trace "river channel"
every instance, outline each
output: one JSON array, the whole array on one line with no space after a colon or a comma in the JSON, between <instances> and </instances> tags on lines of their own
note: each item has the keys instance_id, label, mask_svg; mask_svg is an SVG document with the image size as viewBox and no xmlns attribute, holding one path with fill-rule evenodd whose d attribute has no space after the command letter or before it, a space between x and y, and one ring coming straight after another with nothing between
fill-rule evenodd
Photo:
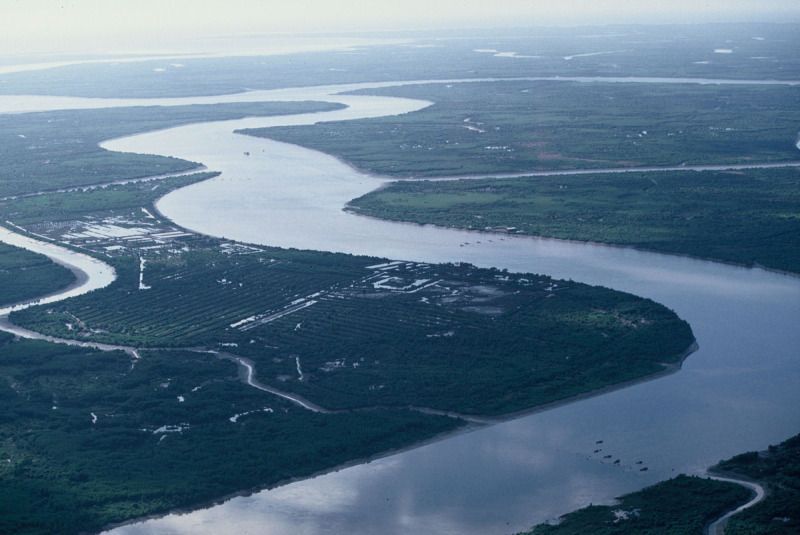
<instances>
[{"instance_id":1,"label":"river channel","mask_svg":"<svg viewBox=\"0 0 800 535\"><path fill-rule=\"evenodd\" d=\"M311 88L293 93L292 99L329 100L349 104L347 109L330 113L197 124L105 142L108 149L171 155L202 163L221 176L172 193L158 202L158 209L177 223L198 232L260 244L362 254L428 262L467 262L602 285L654 299L668 306L691 324L700 347L676 374L474 431L320 476L231 500L210 508L127 525L108 532L116 534L173 533L348 534L509 534L591 503L609 503L614 497L681 473L699 473L722 458L784 440L800 430L800 278L764 271L623 248L383 222L343 213L344 203L384 183L384 179L361 174L333 157L291 145L231 133L238 128L295 124L410 112L428 103L387 97L331 96L332 88ZM260 92L259 98L286 98L290 91Z\"/></svg>"}]
</instances>

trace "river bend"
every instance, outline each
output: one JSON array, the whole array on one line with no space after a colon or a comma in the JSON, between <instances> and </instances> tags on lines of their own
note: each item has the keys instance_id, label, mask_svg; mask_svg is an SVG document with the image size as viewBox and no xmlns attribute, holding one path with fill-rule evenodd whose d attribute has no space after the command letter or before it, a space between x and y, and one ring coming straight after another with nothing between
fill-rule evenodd
<instances>
[{"instance_id":1,"label":"river bend","mask_svg":"<svg viewBox=\"0 0 800 535\"><path fill-rule=\"evenodd\" d=\"M364 533L502 533L518 531L591 503L601 503L681 472L696 473L723 458L784 440L800 428L799 406L800 280L793 276L623 248L514 236L486 234L372 220L342 212L344 203L382 184L384 179L365 175L329 156L291 145L233 134L233 129L347 119L413 111L428 103L404 99L331 94L347 88L306 88L289 100L326 100L348 104L349 108L329 113L198 124L124 138L102 144L109 149L170 155L201 162L220 177L173 192L158 203L159 210L178 224L203 233L260 244L336 251L426 262L468 261L478 265L541 273L624 290L665 303L691 324L700 347L679 373L608 394L461 435L378 460L256 494L185 515L175 515L118 528L113 533ZM288 91L269 92L266 98L287 99Z\"/></svg>"}]
</instances>

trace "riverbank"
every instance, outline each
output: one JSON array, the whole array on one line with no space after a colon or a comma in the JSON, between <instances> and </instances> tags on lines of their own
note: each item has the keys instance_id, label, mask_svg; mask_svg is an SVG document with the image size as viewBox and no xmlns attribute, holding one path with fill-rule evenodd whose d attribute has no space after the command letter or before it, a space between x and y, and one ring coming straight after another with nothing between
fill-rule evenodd
<instances>
[{"instance_id":1,"label":"riverbank","mask_svg":"<svg viewBox=\"0 0 800 535\"><path fill-rule=\"evenodd\" d=\"M35 239L12 231L4 226L0 226L0 241L18 247L47 256L54 262L67 268L75 275L75 281L63 289L19 303L7 305L0 309L0 315L6 315L15 310L20 310L34 304L41 304L58 301L70 297L84 294L111 284L116 277L114 269L109 265L93 257L56 244Z\"/></svg>"},{"instance_id":2,"label":"riverbank","mask_svg":"<svg viewBox=\"0 0 800 535\"><path fill-rule=\"evenodd\" d=\"M560 278L571 278L619 288L666 303L683 315L688 311L692 325L707 325L712 317L729 325L727 340L740 340L736 333L753 331L743 325L737 311L741 306L730 299L760 293L761 298L774 299L773 289L754 280L753 272L712 265L691 259L641 253L629 249L503 236L492 243L472 233L463 233L428 227L420 230L406 225L401 234L410 243L407 247L382 254L392 257L441 262L464 261L524 271L554 273ZM367 251L389 251L387 240L397 241L393 224L361 223L358 228L333 226L318 210L298 215L283 212L289 205L303 207L307 201L298 201L297 192L290 189L283 202L286 184L297 184L317 196L309 201L314 207L338 213L342 206L326 185L318 187L313 177L324 176L336 181L352 171L351 167L333 163L331 158L281 145L275 151L272 144L251 142L244 138L236 149L232 146L230 159L215 155L217 168L223 168L225 180L179 192L159 203L160 210L182 226L209 234L269 245L281 244L289 236L293 246L305 249L329 249L359 254ZM674 445L674 439L664 436L664 430L691 427L692 431L680 432L689 454L682 460L662 460L659 466L651 466L646 477L667 477L672 468L694 463L698 452L705 451L712 442L718 444L714 451L703 454L718 460L721 443L723 449L737 440L731 437L710 442L688 422L676 422L676 414L685 404L675 400L692 399L697 389L694 373L671 375L682 378L663 387L655 385L648 399L626 389L608 394L615 400L614 408L605 410L605 416L597 413L596 407L606 406L606 395L587 399L585 404L568 404L521 419L541 420L542 415L550 424L531 424L543 429L558 428L564 424L552 422L554 413L569 412L568 418L579 422L587 431L581 435L608 437L611 431L598 431L598 422L603 421L605 429L614 429L614 441L628 443L620 450L630 456L645 457L652 444L643 445L642 435L618 429L617 420L636 420L653 440ZM303 175L286 175L280 184L264 179L240 189L238 177L260 176L258 170L265 162L254 163L251 171L238 168L241 162L233 157L244 150L254 154L265 152L270 159L268 165L283 169L293 160L302 159L308 166ZM752 345L742 340L738 349L719 351L720 341L707 333L697 337L703 347L698 361L692 368L737 361L742 348ZM262 220L271 222L264 228L239 228L222 215L235 208L243 211L247 221ZM241 203L241 198L260 205L259 191L269 192L273 208L263 213ZM543 505L548 500L533 491L516 487L516 494ZM315 488L341 479L338 473L323 477L313 485L303 482L302 488ZM204 133L180 132L181 137L197 136L198 142L216 135L213 128ZM727 302L710 314L697 303ZM559 457L558 463L563 473L569 473L571 460ZM342 244L341 236L357 236L357 244ZM696 403L682 413L699 417ZM539 478L530 483L557 493ZM259 498L260 503L275 503L268 492ZM358 182L364 179L363 174L347 175L347 180ZM204 512L203 517L220 514L231 505L220 510ZM169 151L165 138L153 144ZM280 158L280 150L290 150L285 164ZM550 447L537 451L536 455L550 455ZM587 410L593 414L592 421L586 422L583 416ZM636 399L616 406L617 398ZM564 475L552 473L550 481L560 480ZM138 144L137 150L153 150L146 144ZM769 342L770 348L757 353L773 352L775 343ZM572 451L575 446L563 444L564 451ZM189 211L196 211L200 217L194 219ZM214 199L213 204L204 203L203 199ZM450 466L450 462L442 458L443 466ZM351 199L345 192L342 203ZM547 508L542 506L540 514L547 514ZM641 421L646 413L649 424ZM574 488L565 493L574 496ZM473 438L481 433L468 433ZM403 479L398 473L391 477Z\"/></svg>"},{"instance_id":3,"label":"riverbank","mask_svg":"<svg viewBox=\"0 0 800 535\"><path fill-rule=\"evenodd\" d=\"M800 259L794 242L800 227L782 215L793 210L799 176L794 163L781 166L752 166L735 171L636 169L597 173L581 171L579 177L553 173L538 173L515 179L476 179L452 181L399 181L348 202L347 209L353 213L396 221L569 240L686 256L797 275L800 271Z\"/></svg>"},{"instance_id":4,"label":"riverbank","mask_svg":"<svg viewBox=\"0 0 800 535\"><path fill-rule=\"evenodd\" d=\"M735 272L698 262L683 262L661 256L635 254L630 251L608 253L591 246L572 244L553 244L551 249L537 250L533 240L513 240L513 246L501 250L455 241L463 235L433 230L431 242L442 241L441 249L426 248L413 238L393 251L391 257L460 262L479 249L479 262L519 271L565 274L568 279L587 280L614 287L621 287L664 302L701 327L698 337L703 346L688 373L672 375L666 386L654 384L644 395L624 389L577 404L567 404L505 424L493 425L492 434L480 447L470 447L476 456L489 451L490 461L460 455L461 441L438 441L436 446L447 444L447 452L437 459L394 473L389 465L410 465L410 458L420 459L420 447L381 465L382 480L396 483L399 491L386 501L384 491L375 492L374 481L367 475L360 479L347 469L328 474L350 479L346 489L359 511L385 512L387 517L356 520L354 525L370 524L391 532L398 515L384 503L370 503L370 498L384 502L405 504L403 520L430 528L431 508L448 517L445 521L455 525L478 509L497 511L508 518L521 516L507 508L518 500L526 501L526 524L532 522L530 514L549 515L548 496L561 502L558 507L572 506L569 498L577 495L596 502L598 494L617 495L616 485L640 485L643 476L633 482L625 475L607 477L589 463L579 464L569 458L595 444L599 430L624 459L655 458L648 473L660 478L673 467L696 463L698 458L716 455L742 436L731 437L718 426L712 430L716 436L709 442L703 425L695 425L687 419L721 422L734 404L717 413L713 398L698 403L697 392L711 384L716 397L728 397L715 381L723 365L727 382L739 386L731 369L752 369L769 363L781 369L775 381L770 381L769 400L756 405L792 406L793 395L785 393L781 377L790 377L773 346L797 347L780 327L794 319L795 307L776 301L776 292L790 302L795 296L793 286L771 277ZM338 532L357 533L357 529L340 524L349 504L325 500L328 509L295 516L312 523L310 516L318 513L319 525L332 526ZM735 408L749 431L744 435L762 437L769 435L746 411L752 400L739 389L731 399L741 399L744 406ZM390 225L379 230L375 239L346 236L367 249L375 249L404 236ZM268 213L245 212L249 226L268 226L282 217L270 207ZM328 246L325 221L305 215L320 249ZM233 144L228 163L234 168L242 163L244 150L251 153L251 161L258 152L247 146ZM240 177L262 176L265 166L276 165L262 160L238 172ZM482 481L479 507L464 496L475 481ZM330 485L336 477L322 477L317 481L303 480L304 489ZM224 196L210 197L229 219L234 205L224 203ZM198 152L215 149L211 136L204 139L201 128ZM329 190L301 184L310 194L327 199ZM659 444L674 446L679 442L691 453L661 451ZM270 183L251 184L251 189L272 193L276 190ZM454 503L443 503L439 485L427 481L447 482L444 493ZM313 509L314 503L282 501L292 515L294 503ZM740 310L757 310L765 319L737 315ZM589 482L580 489L566 487L567 481ZM475 444L482 433L465 434L468 443ZM710 320L724 326L724 335L717 335ZM254 197L255 192L238 195L239 204ZM222 531L219 526L231 526L230 516L213 530ZM460 474L460 479L452 474L441 477L451 467ZM759 356L755 363L747 359L747 353ZM621 430L619 422L636 422ZM490 503L486 489L496 491ZM214 209L205 214L206 219L214 219ZM355 472L365 474L364 465L358 465ZM526 487L514 477L528 479ZM418 475L416 483L403 478ZM314 160L297 153L303 162ZM169 401L181 408L173 395ZM252 221L264 221L265 225L253 225ZM538 504L532 513L529 503ZM473 531L489 532L480 526ZM678 441L667 431L673 429ZM170 445L170 436L161 445ZM184 390L168 393L184 395ZM773 324L768 330L762 323ZM701 375L708 381L695 380ZM237 170L225 176L236 176ZM304 243L302 236L295 244ZM289 183L295 179L283 177Z\"/></svg>"}]
</instances>

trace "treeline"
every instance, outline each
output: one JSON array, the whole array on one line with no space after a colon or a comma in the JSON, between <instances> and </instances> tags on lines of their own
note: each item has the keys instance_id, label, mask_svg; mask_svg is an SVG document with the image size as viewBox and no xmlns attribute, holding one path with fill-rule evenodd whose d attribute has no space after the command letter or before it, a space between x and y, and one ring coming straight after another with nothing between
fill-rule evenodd
<instances>
[{"instance_id":1,"label":"treeline","mask_svg":"<svg viewBox=\"0 0 800 535\"><path fill-rule=\"evenodd\" d=\"M788 271L800 272L800 173L798 168L747 169L733 172L688 171L582 175L518 179L400 182L352 201L349 208L357 213L389 219L480 230L512 229L517 233L539 236L613 244Z\"/></svg>"},{"instance_id":2,"label":"treeline","mask_svg":"<svg viewBox=\"0 0 800 535\"><path fill-rule=\"evenodd\" d=\"M145 352L134 364L124 352L104 352L34 341L12 341L13 336L0 334L0 532L20 535L95 531L108 524L194 505L245 489L268 486L419 441L461 425L454 419L398 410L381 410L329 415L311 413L238 381L235 364L200 352ZM250 412L232 422L231 417Z\"/></svg>"},{"instance_id":3,"label":"treeline","mask_svg":"<svg viewBox=\"0 0 800 535\"><path fill-rule=\"evenodd\" d=\"M53 262L46 256L0 242L0 305L6 305L37 298L61 289L75 281L75 276L70 270Z\"/></svg>"},{"instance_id":4,"label":"treeline","mask_svg":"<svg viewBox=\"0 0 800 535\"><path fill-rule=\"evenodd\" d=\"M70 187L85 186L188 170L201 164L163 156L110 152L100 148L97 144L103 140L190 123L242 118L249 116L268 116L329 110L341 108L338 104L312 102L269 102L259 103L174 106L129 107L89 110L76 110L0 115L0 197L49 191Z\"/></svg>"}]
</instances>

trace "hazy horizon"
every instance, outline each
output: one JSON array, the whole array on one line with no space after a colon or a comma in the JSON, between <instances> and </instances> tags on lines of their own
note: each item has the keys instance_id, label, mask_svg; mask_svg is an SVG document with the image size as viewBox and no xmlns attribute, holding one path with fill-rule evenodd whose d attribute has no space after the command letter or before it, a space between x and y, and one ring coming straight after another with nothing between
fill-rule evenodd
<instances>
[{"instance_id":1,"label":"hazy horizon","mask_svg":"<svg viewBox=\"0 0 800 535\"><path fill-rule=\"evenodd\" d=\"M701 4L688 0L678 0L653 6L630 0L589 1L585 0L563 0L556 5L542 0L497 0L491 3L473 0L385 0L379 3L362 0L345 0L338 2L323 0L266 1L240 0L236 2L172 0L168 3L145 0L135 3L118 0L80 0L57 2L45 0L0 0L4 12L0 22L0 55L51 54L96 54L213 52L214 39L251 35L283 35L361 32L388 32L412 30L507 28L520 27L729 22L800 22L800 6L792 0L708 0Z\"/></svg>"}]
</instances>

